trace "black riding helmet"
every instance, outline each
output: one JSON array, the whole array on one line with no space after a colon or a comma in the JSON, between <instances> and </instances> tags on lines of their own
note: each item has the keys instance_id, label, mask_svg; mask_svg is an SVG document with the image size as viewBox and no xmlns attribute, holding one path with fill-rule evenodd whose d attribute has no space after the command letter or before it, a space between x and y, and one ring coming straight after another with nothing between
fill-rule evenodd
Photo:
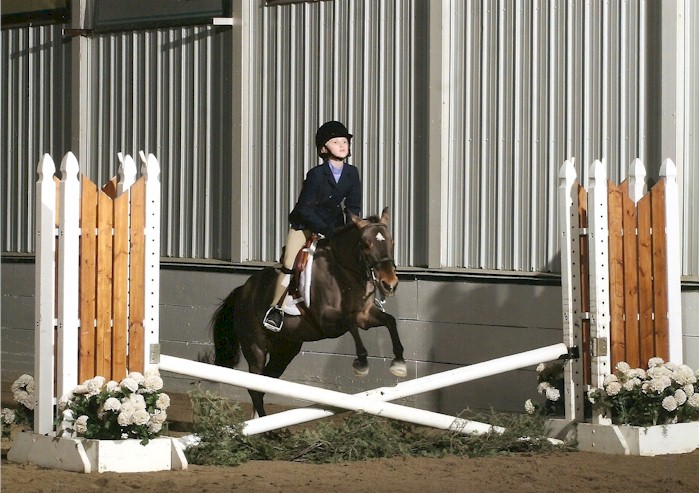
<instances>
[{"instance_id":1,"label":"black riding helmet","mask_svg":"<svg viewBox=\"0 0 699 493\"><path fill-rule=\"evenodd\" d=\"M321 152L321 150L325 144L330 140L337 137L346 137L351 143L352 134L350 134L344 124L338 121L328 121L321 126L317 131L316 136L316 143L318 154L321 158L326 157Z\"/></svg>"}]
</instances>

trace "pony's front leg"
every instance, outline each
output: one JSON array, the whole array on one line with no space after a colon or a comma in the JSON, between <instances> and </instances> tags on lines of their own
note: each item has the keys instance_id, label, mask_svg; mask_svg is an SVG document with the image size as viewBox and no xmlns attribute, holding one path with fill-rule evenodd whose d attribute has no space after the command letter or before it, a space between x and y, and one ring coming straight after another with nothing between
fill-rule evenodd
<instances>
[{"instance_id":1,"label":"pony's front leg","mask_svg":"<svg viewBox=\"0 0 699 493\"><path fill-rule=\"evenodd\" d=\"M397 324L395 318L391 315L378 309L373 306L371 314L376 320L378 325L382 325L387 327L391 338L394 356L394 358L389 369L392 374L397 377L407 377L407 369L403 355L404 349L397 330Z\"/></svg>"},{"instance_id":2,"label":"pony's front leg","mask_svg":"<svg viewBox=\"0 0 699 493\"><path fill-rule=\"evenodd\" d=\"M367 357L368 353L359 334L359 330L356 325L352 324L349 331L353 338L355 343L357 357L352 364L355 375L359 377L365 377L369 372L369 367Z\"/></svg>"}]
</instances>

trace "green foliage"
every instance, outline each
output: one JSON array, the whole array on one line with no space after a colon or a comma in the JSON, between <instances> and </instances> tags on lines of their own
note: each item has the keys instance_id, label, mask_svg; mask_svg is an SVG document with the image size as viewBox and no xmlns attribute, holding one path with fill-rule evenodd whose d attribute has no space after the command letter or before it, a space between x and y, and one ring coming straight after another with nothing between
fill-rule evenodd
<instances>
[{"instance_id":1,"label":"green foliage","mask_svg":"<svg viewBox=\"0 0 699 493\"><path fill-rule=\"evenodd\" d=\"M188 448L185 453L191 464L235 466L249 460L282 460L318 463L332 463L380 458L413 456L439 458L451 455L477 457L526 452L549 452L555 447L544 437L544 418L522 415L492 414L488 416L474 415L468 418L506 427L505 433L489 433L479 436L463 435L456 430L442 431L363 413L347 413L346 417L332 421L320 421L293 431L285 430L252 436L243 435L242 423L244 419L239 406L209 392L197 390L190 393L194 417L194 431L201 440L199 444Z\"/></svg>"}]
</instances>

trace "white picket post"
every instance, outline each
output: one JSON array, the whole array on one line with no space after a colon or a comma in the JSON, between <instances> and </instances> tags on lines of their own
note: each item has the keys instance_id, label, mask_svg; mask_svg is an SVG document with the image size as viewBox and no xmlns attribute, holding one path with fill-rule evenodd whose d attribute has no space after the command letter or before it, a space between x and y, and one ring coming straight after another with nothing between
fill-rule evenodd
<instances>
[{"instance_id":1,"label":"white picket post","mask_svg":"<svg viewBox=\"0 0 699 493\"><path fill-rule=\"evenodd\" d=\"M579 283L580 274L578 262L572 261L579 257L578 209L577 178L573 159L564 162L559 172L559 223L561 254L562 304L563 342L569 348L577 347L582 350L582 340L579 333L579 320L576 320L576 308L580 303L580 299L576 295L580 289L573 290L573 283ZM567 361L564 368L565 414L566 420L575 421L584 419L584 392L582 376L582 362L579 358ZM574 265L578 270L574 270Z\"/></svg>"},{"instance_id":2,"label":"white picket post","mask_svg":"<svg viewBox=\"0 0 699 493\"><path fill-rule=\"evenodd\" d=\"M588 228L590 296L590 321L591 385L592 389L603 387L604 377L610 373L610 326L611 320L609 290L609 237L608 214L608 192L606 168L602 162L595 160L590 167L589 174L588 207ZM611 424L611 418L603 416L600 411L593 409L592 421L596 424Z\"/></svg>"},{"instance_id":3,"label":"white picket post","mask_svg":"<svg viewBox=\"0 0 699 493\"><path fill-rule=\"evenodd\" d=\"M137 168L133 158L129 154L125 155L119 151L118 156L120 164L118 171L117 196L120 196L135 183L137 175Z\"/></svg>"},{"instance_id":4,"label":"white picket post","mask_svg":"<svg viewBox=\"0 0 699 493\"><path fill-rule=\"evenodd\" d=\"M55 301L55 244L56 188L54 180L55 165L50 155L44 154L37 167L38 179L36 185L36 231L35 296L35 350L34 369L35 389L34 432L40 434L48 434L53 432L54 366L54 329L56 321L54 313Z\"/></svg>"},{"instance_id":5,"label":"white picket post","mask_svg":"<svg viewBox=\"0 0 699 493\"><path fill-rule=\"evenodd\" d=\"M667 270L668 321L669 357L670 361L677 364L683 364L682 322L681 301L681 264L679 191L677 181L677 169L672 159L665 159L662 164L659 175L665 183L665 207Z\"/></svg>"},{"instance_id":6,"label":"white picket post","mask_svg":"<svg viewBox=\"0 0 699 493\"><path fill-rule=\"evenodd\" d=\"M636 158L632 162L629 167L628 174L629 188L629 197L637 204L640 199L647 193L646 176L646 168L640 159Z\"/></svg>"},{"instance_id":7,"label":"white picket post","mask_svg":"<svg viewBox=\"0 0 699 493\"><path fill-rule=\"evenodd\" d=\"M57 361L57 395L62 396L71 390L78 384L79 320L79 248L80 227L79 223L80 207L80 183L78 179L79 167L78 161L72 152L68 152L64 157L61 164L62 179L60 185L60 208L57 293L59 301L58 306Z\"/></svg>"},{"instance_id":8,"label":"white picket post","mask_svg":"<svg viewBox=\"0 0 699 493\"><path fill-rule=\"evenodd\" d=\"M160 280L159 276L160 242L160 166L154 155L150 154L146 157L142 150L140 154L142 162L142 174L145 178L146 197L145 202L145 283L144 290L145 294L144 313L144 370L157 366L160 357L159 334L159 288Z\"/></svg>"}]
</instances>

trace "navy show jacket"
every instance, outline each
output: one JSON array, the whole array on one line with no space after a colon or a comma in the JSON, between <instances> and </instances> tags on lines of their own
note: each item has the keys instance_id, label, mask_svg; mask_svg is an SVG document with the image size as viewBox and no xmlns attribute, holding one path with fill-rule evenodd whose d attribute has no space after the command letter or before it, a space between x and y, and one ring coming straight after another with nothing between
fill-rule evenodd
<instances>
[{"instance_id":1,"label":"navy show jacket","mask_svg":"<svg viewBox=\"0 0 699 493\"><path fill-rule=\"evenodd\" d=\"M339 181L336 183L328 162L324 162L308 171L295 206L289 215L290 226L297 230L307 229L313 232L318 232L328 235L333 229L345 224L345 217L341 205L344 199L346 209L361 218L362 189L358 170L355 166L345 163Z\"/></svg>"}]
</instances>

